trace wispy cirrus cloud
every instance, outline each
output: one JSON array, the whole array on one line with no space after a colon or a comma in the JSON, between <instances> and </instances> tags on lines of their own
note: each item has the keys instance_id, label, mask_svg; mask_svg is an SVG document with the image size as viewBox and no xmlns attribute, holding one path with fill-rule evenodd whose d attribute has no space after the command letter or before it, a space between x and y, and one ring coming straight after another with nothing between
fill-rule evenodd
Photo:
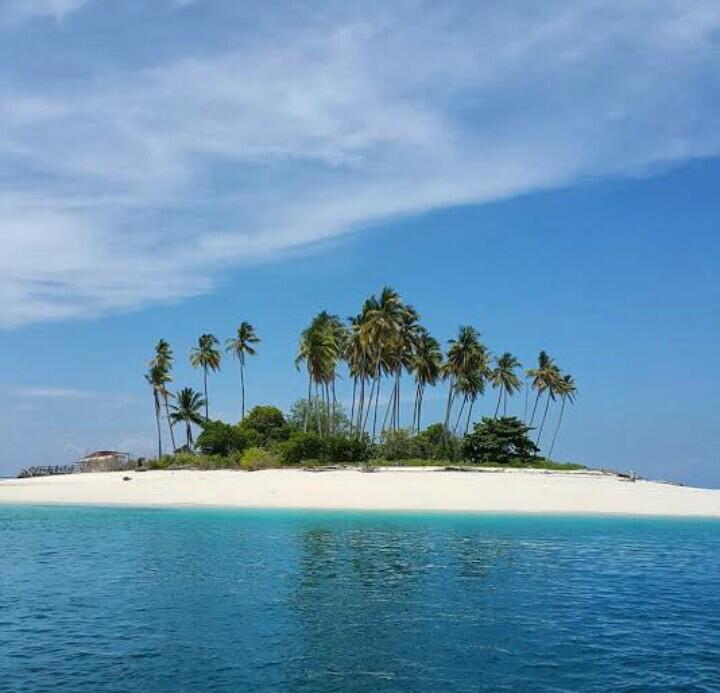
<instances>
[{"instance_id":1,"label":"wispy cirrus cloud","mask_svg":"<svg viewBox=\"0 0 720 693\"><path fill-rule=\"evenodd\" d=\"M135 400L126 396L68 387L56 386L40 386L6 385L2 388L16 400L29 402L36 401L86 401L119 404L131 403Z\"/></svg>"},{"instance_id":2,"label":"wispy cirrus cloud","mask_svg":"<svg viewBox=\"0 0 720 693\"><path fill-rule=\"evenodd\" d=\"M0 326L90 316L180 299L210 290L238 264L263 261L394 217L457 204L488 201L604 175L623 175L720 152L720 128L714 115L720 99L720 5L705 0L578 3L554 0L533 11L504 3L367 3L361 12L332 2L251 13L232 3L145 6L131 1L106 7L132 26L133 7L144 26L165 21L164 11L203 15L209 30L182 28L197 40L175 41L166 31L161 60L137 61L131 41L118 47L111 67L90 65L86 54L56 82L16 80L0 71L6 85L0 103L0 221L4 253L0 257ZM213 11L225 21L213 26Z\"/></svg>"}]
</instances>

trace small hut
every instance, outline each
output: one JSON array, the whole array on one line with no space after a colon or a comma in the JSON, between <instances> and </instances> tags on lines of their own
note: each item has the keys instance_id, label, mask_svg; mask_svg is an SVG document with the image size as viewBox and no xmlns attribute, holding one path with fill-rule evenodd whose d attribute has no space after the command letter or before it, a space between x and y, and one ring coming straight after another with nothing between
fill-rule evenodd
<instances>
[{"instance_id":1,"label":"small hut","mask_svg":"<svg viewBox=\"0 0 720 693\"><path fill-rule=\"evenodd\" d=\"M130 457L129 453L102 450L91 453L82 458L78 463L78 471L83 472L116 471L122 471L130 468Z\"/></svg>"}]
</instances>

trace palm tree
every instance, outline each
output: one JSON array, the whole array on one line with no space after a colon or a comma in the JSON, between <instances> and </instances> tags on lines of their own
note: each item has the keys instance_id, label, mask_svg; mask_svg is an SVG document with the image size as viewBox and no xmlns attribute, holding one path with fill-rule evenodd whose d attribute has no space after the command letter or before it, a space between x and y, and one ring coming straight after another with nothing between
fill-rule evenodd
<instances>
[{"instance_id":1,"label":"palm tree","mask_svg":"<svg viewBox=\"0 0 720 693\"><path fill-rule=\"evenodd\" d=\"M241 387L241 420L244 419L245 411L245 390L244 369L246 356L252 356L256 355L256 351L253 345L261 341L257 336L252 325L248 321L243 321L238 328L235 337L227 340L226 345L226 352L231 352L237 359L240 365Z\"/></svg>"},{"instance_id":2,"label":"palm tree","mask_svg":"<svg viewBox=\"0 0 720 693\"><path fill-rule=\"evenodd\" d=\"M449 385L445 419L445 430L449 432L451 412L456 393L456 386L459 379L464 378L480 367L487 354L487 350L479 340L479 334L472 326L460 326L457 339L449 340L449 347L442 372L444 377L449 381Z\"/></svg>"},{"instance_id":3,"label":"palm tree","mask_svg":"<svg viewBox=\"0 0 720 693\"><path fill-rule=\"evenodd\" d=\"M163 368L156 365L150 367L148 372L144 376L145 380L152 387L158 440L158 459L162 458L162 438L160 422L160 413L161 409L160 400L161 394L165 387L166 379L166 374Z\"/></svg>"},{"instance_id":4,"label":"palm tree","mask_svg":"<svg viewBox=\"0 0 720 693\"><path fill-rule=\"evenodd\" d=\"M174 423L184 422L186 426L186 438L188 450L192 449L193 443L192 431L191 424L202 425L207 419L207 415L203 418L201 411L206 404L202 396L191 388L186 388L181 389L177 396L177 405L171 405L172 412L171 417Z\"/></svg>"},{"instance_id":5,"label":"palm tree","mask_svg":"<svg viewBox=\"0 0 720 693\"><path fill-rule=\"evenodd\" d=\"M558 385L562 379L561 370L553 364L548 370L544 377L544 388L547 392L546 402L542 419L538 432L536 443L539 445L540 440L551 401L555 401L558 390Z\"/></svg>"},{"instance_id":6,"label":"palm tree","mask_svg":"<svg viewBox=\"0 0 720 693\"><path fill-rule=\"evenodd\" d=\"M552 454L556 441L559 429L561 424L566 403L568 401L573 404L576 394L576 386L573 377L566 373L556 384L556 392L561 398L561 408L559 416L548 454L548 458L551 459Z\"/></svg>"},{"instance_id":7,"label":"palm tree","mask_svg":"<svg viewBox=\"0 0 720 693\"><path fill-rule=\"evenodd\" d=\"M371 297L366 303L364 309L364 318L362 327L363 337L371 354L373 365L372 372L373 382L370 395L370 405L374 394L375 398L372 433L372 438L376 437L378 407L381 381L384 372L388 372L391 365L389 361L389 347L397 342L403 311L404 305L398 293L390 287L385 286L378 299ZM366 426L371 406L367 407Z\"/></svg>"},{"instance_id":8,"label":"palm tree","mask_svg":"<svg viewBox=\"0 0 720 693\"><path fill-rule=\"evenodd\" d=\"M169 343L163 339L160 339L155 348L155 356L150 363L150 367L157 367L163 370L166 376L165 382L172 382L172 377L171 372L174 358L172 350ZM160 393L164 403L165 414L168 425L173 452L176 448L173 425L170 419L169 408L169 399L174 396L167 388L163 387Z\"/></svg>"},{"instance_id":9,"label":"palm tree","mask_svg":"<svg viewBox=\"0 0 720 693\"><path fill-rule=\"evenodd\" d=\"M499 388L499 395L495 412L495 419L498 416L501 403L503 400L503 415L505 416L507 412L507 399L508 395L512 396L521 386L521 380L514 371L521 367L520 361L509 352L505 352L500 357L496 359L496 365L494 369L491 373L491 377L493 388Z\"/></svg>"},{"instance_id":10,"label":"palm tree","mask_svg":"<svg viewBox=\"0 0 720 693\"><path fill-rule=\"evenodd\" d=\"M544 350L539 353L537 368L527 370L527 376L531 381L531 387L537 392L531 415L530 421L528 425L532 426L540 397L547 388L552 378L553 371L556 367L552 358Z\"/></svg>"},{"instance_id":11,"label":"palm tree","mask_svg":"<svg viewBox=\"0 0 720 693\"><path fill-rule=\"evenodd\" d=\"M362 414L365 400L365 386L370 373L370 356L363 335L362 330L363 314L349 318L350 326L345 344L344 356L349 373L353 380L353 388L350 421L352 430L361 431ZM358 394L358 382L360 386Z\"/></svg>"},{"instance_id":12,"label":"palm tree","mask_svg":"<svg viewBox=\"0 0 720 693\"><path fill-rule=\"evenodd\" d=\"M190 361L191 365L195 368L202 367L204 378L204 394L205 418L209 420L208 395L208 391L207 386L209 370L216 371L220 370L221 354L217 347L219 343L216 337L211 334L202 334L198 340L198 346L191 350Z\"/></svg>"},{"instance_id":13,"label":"palm tree","mask_svg":"<svg viewBox=\"0 0 720 693\"><path fill-rule=\"evenodd\" d=\"M476 401L479 396L484 394L485 390L485 384L488 377L489 368L485 367L479 367L474 370L458 378L456 382L455 389L457 394L462 394L463 398L460 410L457 417L453 433L457 433L465 406L469 404L468 409L468 413L465 426L465 433L468 432L472 416L472 410Z\"/></svg>"},{"instance_id":14,"label":"palm tree","mask_svg":"<svg viewBox=\"0 0 720 693\"><path fill-rule=\"evenodd\" d=\"M295 361L296 368L300 369L300 364L304 362L308 375L308 404L304 424L304 430L307 431L309 421L314 385L316 402L320 401L322 390L327 384L329 379L334 373L335 366L338 356L338 346L331 330L327 329L327 324L320 320L315 319L308 328L302 332L297 355ZM316 414L318 433L322 433L320 407L316 406Z\"/></svg>"},{"instance_id":15,"label":"palm tree","mask_svg":"<svg viewBox=\"0 0 720 693\"><path fill-rule=\"evenodd\" d=\"M435 386L440 378L443 360L442 350L437 340L424 331L421 335L416 346L411 365L409 370L415 375L416 389L413 422L413 428L420 432L421 426L422 402L426 385Z\"/></svg>"}]
</instances>

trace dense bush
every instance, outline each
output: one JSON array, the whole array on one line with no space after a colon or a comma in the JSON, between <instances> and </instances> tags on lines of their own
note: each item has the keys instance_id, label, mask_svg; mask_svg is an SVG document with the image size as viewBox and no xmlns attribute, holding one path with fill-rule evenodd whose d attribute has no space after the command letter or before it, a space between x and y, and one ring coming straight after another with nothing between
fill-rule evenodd
<instances>
[{"instance_id":1,"label":"dense bush","mask_svg":"<svg viewBox=\"0 0 720 693\"><path fill-rule=\"evenodd\" d=\"M287 439L291 430L281 410L272 406L255 406L239 425L239 429L253 438L253 444L260 447L265 447Z\"/></svg>"},{"instance_id":2,"label":"dense bush","mask_svg":"<svg viewBox=\"0 0 720 693\"><path fill-rule=\"evenodd\" d=\"M463 443L463 456L471 462L505 464L513 462L531 462L536 458L539 449L530 439L527 434L531 429L515 417L501 417L496 419L485 417L479 423L475 424L473 432L465 436Z\"/></svg>"},{"instance_id":3,"label":"dense bush","mask_svg":"<svg viewBox=\"0 0 720 693\"><path fill-rule=\"evenodd\" d=\"M319 427L322 432L347 433L350 429L350 422L339 402L333 406L328 406L326 402L318 398L301 399L294 402L288 415L288 423L294 431L303 431L307 423L307 430L317 432Z\"/></svg>"},{"instance_id":4,"label":"dense bush","mask_svg":"<svg viewBox=\"0 0 720 693\"><path fill-rule=\"evenodd\" d=\"M307 433L299 432L295 432L290 435L288 440L277 447L283 464L290 465L297 465L306 460L317 459L321 458L323 447L323 439L316 433L311 432Z\"/></svg>"},{"instance_id":5,"label":"dense bush","mask_svg":"<svg viewBox=\"0 0 720 693\"><path fill-rule=\"evenodd\" d=\"M251 447L244 452L239 462L241 468L247 471L255 471L265 469L277 468L282 464L279 456L273 452L257 447Z\"/></svg>"},{"instance_id":6,"label":"dense bush","mask_svg":"<svg viewBox=\"0 0 720 693\"><path fill-rule=\"evenodd\" d=\"M364 462L370 458L372 450L372 446L366 436L357 437L344 434L335 434L323 438L322 454L320 458L320 462L341 464L348 463L355 463Z\"/></svg>"},{"instance_id":7,"label":"dense bush","mask_svg":"<svg viewBox=\"0 0 720 693\"><path fill-rule=\"evenodd\" d=\"M461 442L453 433L447 432L442 424L435 424L420 433L416 434L406 430L390 431L384 433L380 444L377 449L377 454L379 458L389 461L412 460L459 460L461 451Z\"/></svg>"},{"instance_id":8,"label":"dense bush","mask_svg":"<svg viewBox=\"0 0 720 693\"><path fill-rule=\"evenodd\" d=\"M210 421L205 423L204 427L197 440L197 446L199 450L208 455L221 455L226 456L234 452L241 452L252 444L252 435L238 427L219 421Z\"/></svg>"},{"instance_id":9,"label":"dense bush","mask_svg":"<svg viewBox=\"0 0 720 693\"><path fill-rule=\"evenodd\" d=\"M321 436L314 432L293 432L287 441L278 446L278 450L284 465L296 465L310 461L321 464L341 464L363 462L369 459L373 448L365 436L359 438L341 434Z\"/></svg>"}]
</instances>

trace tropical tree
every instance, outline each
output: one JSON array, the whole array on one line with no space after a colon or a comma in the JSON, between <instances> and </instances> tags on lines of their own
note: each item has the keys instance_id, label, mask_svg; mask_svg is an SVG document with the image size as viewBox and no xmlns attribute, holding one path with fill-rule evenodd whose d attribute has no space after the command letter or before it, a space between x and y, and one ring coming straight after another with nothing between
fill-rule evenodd
<instances>
[{"instance_id":1,"label":"tropical tree","mask_svg":"<svg viewBox=\"0 0 720 693\"><path fill-rule=\"evenodd\" d=\"M574 403L576 392L576 386L573 377L566 373L556 384L556 393L561 397L561 407L560 412L548 454L548 458L551 458L552 454L563 417L566 402Z\"/></svg>"},{"instance_id":2,"label":"tropical tree","mask_svg":"<svg viewBox=\"0 0 720 693\"><path fill-rule=\"evenodd\" d=\"M521 388L521 380L515 372L516 369L521 368L520 361L509 352L506 352L496 359L495 367L492 371L491 376L492 386L499 389L499 394L495 412L495 417L497 419L502 401L503 404L503 416L507 415L507 398L509 394L511 396Z\"/></svg>"},{"instance_id":3,"label":"tropical tree","mask_svg":"<svg viewBox=\"0 0 720 693\"><path fill-rule=\"evenodd\" d=\"M240 366L241 388L241 421L245 416L245 383L244 372L246 356L253 356L257 354L254 345L261 341L257 336L252 325L248 321L243 321L238 328L235 337L227 340L226 345L226 352L231 353L237 358Z\"/></svg>"},{"instance_id":4,"label":"tropical tree","mask_svg":"<svg viewBox=\"0 0 720 693\"><path fill-rule=\"evenodd\" d=\"M455 425L454 432L457 433L463 412L467 404L468 410L465 426L465 435L468 432L472 418L473 407L478 397L484 394L486 385L490 372L489 368L485 360L485 354L481 357L482 361L476 369L461 377L457 380L456 387L457 393L463 396L460 410Z\"/></svg>"},{"instance_id":5,"label":"tropical tree","mask_svg":"<svg viewBox=\"0 0 720 693\"><path fill-rule=\"evenodd\" d=\"M209 420L208 393L208 370L219 371L221 362L221 354L217 347L219 346L219 342L215 336L211 334L202 334L198 340L198 346L191 350L190 361L193 368L203 368L205 418Z\"/></svg>"},{"instance_id":6,"label":"tropical tree","mask_svg":"<svg viewBox=\"0 0 720 693\"><path fill-rule=\"evenodd\" d=\"M150 363L151 368L156 367L161 369L165 374L165 383L172 382L172 366L174 358L172 350L169 343L161 338L156 345L155 350L155 356ZM173 424L170 418L169 405L169 399L175 396L164 386L160 392L163 402L173 450L176 449Z\"/></svg>"},{"instance_id":7,"label":"tropical tree","mask_svg":"<svg viewBox=\"0 0 720 693\"><path fill-rule=\"evenodd\" d=\"M449 383L445 419L445 429L450 432L450 420L453 403L458 392L457 385L460 380L469 377L471 373L482 368L487 359L487 351L484 345L479 341L479 333L471 326L461 326L456 339L449 340L449 347L442 371L443 376Z\"/></svg>"},{"instance_id":8,"label":"tropical tree","mask_svg":"<svg viewBox=\"0 0 720 693\"><path fill-rule=\"evenodd\" d=\"M373 379L370 395L370 400L365 417L364 428L367 424L371 408L374 408L372 433L373 440L376 436L377 424L377 417L382 374L389 372L393 365L389 362L390 346L397 343L399 335L403 312L405 307L399 294L387 285L381 292L378 298L372 297L366 301L363 311L362 335L369 351L372 364L372 370L371 375ZM373 393L375 401L372 406Z\"/></svg>"},{"instance_id":9,"label":"tropical tree","mask_svg":"<svg viewBox=\"0 0 720 693\"><path fill-rule=\"evenodd\" d=\"M414 374L416 386L412 428L419 433L421 428L422 404L426 386L435 386L440 378L443 361L442 351L439 342L426 331L423 331L417 342L409 370Z\"/></svg>"},{"instance_id":10,"label":"tropical tree","mask_svg":"<svg viewBox=\"0 0 720 693\"><path fill-rule=\"evenodd\" d=\"M158 444L158 459L162 458L162 437L160 421L161 403L162 392L164 392L167 375L163 368L157 365L150 367L148 371L144 376L145 380L152 388L157 430Z\"/></svg>"},{"instance_id":11,"label":"tropical tree","mask_svg":"<svg viewBox=\"0 0 720 693\"><path fill-rule=\"evenodd\" d=\"M188 387L179 391L177 394L176 404L171 405L171 417L174 423L185 423L186 429L186 442L188 449L192 449L193 445L192 428L192 424L200 426L208 421L207 414L203 417L201 412L206 403L201 394Z\"/></svg>"},{"instance_id":12,"label":"tropical tree","mask_svg":"<svg viewBox=\"0 0 720 693\"><path fill-rule=\"evenodd\" d=\"M347 335L344 356L349 373L353 380L352 401L350 418L351 431L361 432L362 428L362 417L364 409L366 384L371 372L370 354L362 330L363 314L349 318L350 325Z\"/></svg>"},{"instance_id":13,"label":"tropical tree","mask_svg":"<svg viewBox=\"0 0 720 693\"><path fill-rule=\"evenodd\" d=\"M545 392L556 377L558 370L552 358L544 350L539 353L537 367L527 371L527 376L531 382L531 388L537 392L532 410L532 414L528 425L532 426L540 397Z\"/></svg>"},{"instance_id":14,"label":"tropical tree","mask_svg":"<svg viewBox=\"0 0 720 693\"><path fill-rule=\"evenodd\" d=\"M300 369L301 364L304 363L308 374L308 402L313 401L313 386L314 388L316 401L325 400L324 390L330 379L334 377L335 370L339 354L337 342L335 336L325 320L316 318L311 323L301 334L298 352L295 361L296 368ZM322 423L319 408L316 413L316 421L318 429L318 433L322 433ZM303 428L307 432L311 408L309 406Z\"/></svg>"}]
</instances>

